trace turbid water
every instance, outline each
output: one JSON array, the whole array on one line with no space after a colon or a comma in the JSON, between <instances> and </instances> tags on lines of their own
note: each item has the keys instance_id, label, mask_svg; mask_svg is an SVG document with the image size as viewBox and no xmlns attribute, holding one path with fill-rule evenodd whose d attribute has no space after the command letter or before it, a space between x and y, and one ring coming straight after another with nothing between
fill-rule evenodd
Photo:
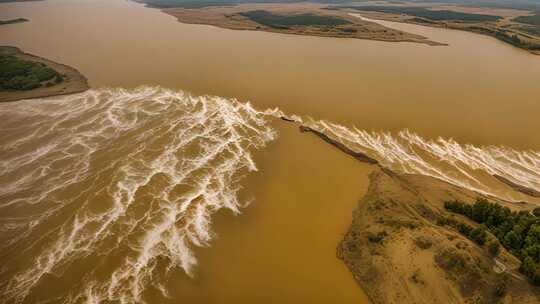
<instances>
[{"instance_id":1,"label":"turbid water","mask_svg":"<svg viewBox=\"0 0 540 304\"><path fill-rule=\"evenodd\" d=\"M368 168L309 135L299 133L294 125L276 119L275 107L289 114L301 114L305 123L373 156L398 171L428 174L474 189L513 199L525 198L489 177L496 173L535 189L540 189L540 138L533 133L539 128L540 58L486 37L470 33L396 24L451 46L433 47L416 44L293 36L259 32L235 31L206 26L181 24L168 15L133 2L117 1L49 1L1 5L0 18L25 17L32 21L0 28L0 43L77 67L96 89L80 95L0 104L0 150L1 246L0 289L3 302L98 302L103 300L125 302L251 303L258 302L363 303L366 299L346 269L335 256L335 247L350 222L353 208L366 189ZM197 94L210 94L224 97L192 97L180 89ZM307 115L336 122L310 120Z\"/></svg>"}]
</instances>

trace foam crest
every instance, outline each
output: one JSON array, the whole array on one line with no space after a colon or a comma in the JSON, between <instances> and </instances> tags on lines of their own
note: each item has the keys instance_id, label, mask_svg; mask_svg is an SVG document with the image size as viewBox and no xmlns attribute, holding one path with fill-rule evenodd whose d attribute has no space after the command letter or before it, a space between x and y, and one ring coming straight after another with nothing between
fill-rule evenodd
<instances>
[{"instance_id":1,"label":"foam crest","mask_svg":"<svg viewBox=\"0 0 540 304\"><path fill-rule=\"evenodd\" d=\"M469 144L461 144L452 139L438 138L434 140L428 140L408 130L404 130L394 134L387 132L372 132L355 128L350 128L331 122L296 116L291 119L321 132L357 151L362 152L376 159L384 166L400 172L432 176L459 186L482 193L494 195L505 199L514 200L523 199L522 195L498 182L493 176L500 176L516 184L540 192L540 151L518 151L507 147L493 146L480 147Z\"/></svg>"},{"instance_id":2,"label":"foam crest","mask_svg":"<svg viewBox=\"0 0 540 304\"><path fill-rule=\"evenodd\" d=\"M396 133L372 132L294 115L288 116L278 109L256 110L250 104L213 96L196 96L157 87L143 87L136 89L103 89L62 97L0 104L0 223L0 303L22 303L47 290L48 296L70 303L143 303L147 292L159 292L166 298L171 296L170 278L181 274L194 275L197 260L193 252L195 248L209 246L213 238L212 215L223 208L238 214L249 202L240 201L238 194L244 174L258 169L250 153L262 148L277 136L268 123L271 118L282 117L321 132L356 151L365 153L395 171L432 176L469 189L510 199L520 199L519 194L493 177L498 176L514 183L540 192L540 151L519 151L504 147L463 145L451 139L428 140L407 130ZM46 284L58 279L63 287L63 291L49 291Z\"/></svg>"},{"instance_id":3,"label":"foam crest","mask_svg":"<svg viewBox=\"0 0 540 304\"><path fill-rule=\"evenodd\" d=\"M144 303L144 292L153 286L167 297L166 275L179 270L191 275L197 262L193 252L193 246L208 246L214 235L211 229L211 215L224 207L237 214L244 205L238 199L239 182L244 174L257 169L249 152L263 147L275 137L275 132L268 126L266 113L255 110L250 104L224 98L207 96L196 97L180 92L151 87L132 90L112 89L92 90L82 94L36 101L24 101L0 107L1 127L18 134L2 136L0 168L0 204L2 228L6 243L24 249L25 254L17 256L9 246L1 246L7 264L24 265L18 268L7 266L0 272L1 302L22 302L52 274L60 276L73 267L84 267L86 260L93 262L80 282L69 282L65 289L70 293L61 295L66 303L116 301L123 303ZM165 267L169 271L156 273L156 267Z\"/></svg>"}]
</instances>

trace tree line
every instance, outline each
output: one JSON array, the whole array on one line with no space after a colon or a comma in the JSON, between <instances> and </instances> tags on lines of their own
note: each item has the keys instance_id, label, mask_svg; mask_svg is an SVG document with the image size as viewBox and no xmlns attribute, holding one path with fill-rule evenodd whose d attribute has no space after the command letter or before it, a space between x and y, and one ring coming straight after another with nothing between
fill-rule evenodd
<instances>
[{"instance_id":1,"label":"tree line","mask_svg":"<svg viewBox=\"0 0 540 304\"><path fill-rule=\"evenodd\" d=\"M493 234L508 251L520 259L522 263L519 270L532 280L536 285L540 285L540 207L530 211L512 211L507 207L479 198L472 205L458 201L448 201L444 203L444 207L449 211L466 216L477 223L482 224L480 228L470 230L469 228L457 229L461 232L474 238L483 238L478 236L483 233L478 232L472 233L478 229L486 229Z\"/></svg>"}]
</instances>

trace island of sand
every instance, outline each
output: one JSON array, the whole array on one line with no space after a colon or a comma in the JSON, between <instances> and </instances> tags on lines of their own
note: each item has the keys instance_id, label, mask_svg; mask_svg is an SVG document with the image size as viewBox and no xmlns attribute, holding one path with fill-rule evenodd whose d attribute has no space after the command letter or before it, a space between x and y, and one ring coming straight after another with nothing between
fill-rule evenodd
<instances>
[{"instance_id":1,"label":"island of sand","mask_svg":"<svg viewBox=\"0 0 540 304\"><path fill-rule=\"evenodd\" d=\"M43 58L22 52L21 50L15 47L7 46L0 46L0 58L4 64L2 67L2 85L0 88L0 102L16 101L17 100L39 98L83 92L89 89L87 79L77 70L71 67ZM10 71L9 65L18 65L23 69L12 69L17 71ZM39 73L39 76L29 75L32 73ZM17 75L22 73L26 75Z\"/></svg>"},{"instance_id":2,"label":"island of sand","mask_svg":"<svg viewBox=\"0 0 540 304\"><path fill-rule=\"evenodd\" d=\"M274 3L260 3L260 1L241 0L205 1L196 2L185 0L139 0L137 1L159 9L175 17L181 22L191 24L203 24L238 30L254 30L302 35L366 39L393 42L414 42L432 45L444 45L422 36L389 28L377 23L376 19L414 24L432 27L447 28L472 32L490 36L536 55L540 55L540 13L538 5L525 5L518 3L502 6L492 3L467 5L459 2L439 3L420 3L412 1L392 1L352 3L343 2L326 4L315 1L302 2L279 0ZM372 19L358 18L357 13Z\"/></svg>"},{"instance_id":3,"label":"island of sand","mask_svg":"<svg viewBox=\"0 0 540 304\"><path fill-rule=\"evenodd\" d=\"M248 3L228 6L212 6L196 8L161 8L164 12L176 17L180 22L190 24L202 24L237 30L251 30L301 35L328 37L365 39L392 42L410 42L421 43L434 46L444 44L430 40L425 37L385 27L374 22L365 21L350 15L347 11L325 9L323 5L311 3L273 4Z\"/></svg>"}]
</instances>

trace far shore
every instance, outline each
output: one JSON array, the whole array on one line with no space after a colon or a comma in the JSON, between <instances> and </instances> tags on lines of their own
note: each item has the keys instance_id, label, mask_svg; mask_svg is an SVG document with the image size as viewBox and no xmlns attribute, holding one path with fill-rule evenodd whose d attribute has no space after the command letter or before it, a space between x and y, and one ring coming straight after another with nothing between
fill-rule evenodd
<instances>
[{"instance_id":1,"label":"far shore","mask_svg":"<svg viewBox=\"0 0 540 304\"><path fill-rule=\"evenodd\" d=\"M242 4L231 6L215 6L195 9L175 8L166 8L162 11L177 18L179 22L190 24L199 24L215 26L228 29L260 31L299 35L339 38L348 38L372 40L390 42L409 42L425 44L432 46L443 46L447 44L430 40L423 36L385 27L374 22L367 21L351 16L346 12L325 10L322 4L303 3L285 4L279 4ZM254 11L262 11L285 16L304 14L311 14L317 16L339 18L346 21L348 25L328 26L295 25L284 27L274 27L261 24L249 19L241 14Z\"/></svg>"}]
</instances>

